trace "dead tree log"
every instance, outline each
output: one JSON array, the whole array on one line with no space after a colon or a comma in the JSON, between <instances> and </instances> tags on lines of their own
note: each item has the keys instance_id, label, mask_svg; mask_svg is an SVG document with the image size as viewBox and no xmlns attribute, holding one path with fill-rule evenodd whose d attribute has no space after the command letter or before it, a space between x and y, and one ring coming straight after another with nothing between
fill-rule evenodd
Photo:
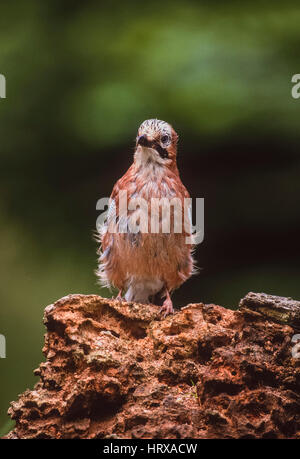
<instances>
[{"instance_id":1,"label":"dead tree log","mask_svg":"<svg viewBox=\"0 0 300 459\"><path fill-rule=\"evenodd\" d=\"M294 330L290 325L298 325L299 303L290 299L250 293L241 302L241 309L234 311L215 305L191 304L163 320L155 306L121 302L92 295L70 295L45 308L45 323L47 330L43 352L46 359L35 372L41 379L32 390L27 390L11 406L8 412L17 424L6 438L253 438L300 438L300 359L292 356Z\"/></svg>"},{"instance_id":2,"label":"dead tree log","mask_svg":"<svg viewBox=\"0 0 300 459\"><path fill-rule=\"evenodd\" d=\"M280 323L289 325L297 330L300 330L300 301L296 301L291 298L276 296L263 293L256 293L250 292L240 301L239 308L248 308L259 312L270 319Z\"/></svg>"}]
</instances>

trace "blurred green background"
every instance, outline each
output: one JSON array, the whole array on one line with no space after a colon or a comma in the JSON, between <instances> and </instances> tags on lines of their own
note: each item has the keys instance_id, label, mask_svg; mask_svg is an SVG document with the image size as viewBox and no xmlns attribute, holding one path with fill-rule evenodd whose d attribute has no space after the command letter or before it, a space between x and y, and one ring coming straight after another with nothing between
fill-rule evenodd
<instances>
[{"instance_id":1,"label":"blurred green background","mask_svg":"<svg viewBox=\"0 0 300 459\"><path fill-rule=\"evenodd\" d=\"M110 194L113 185L131 164L136 130L144 119L155 117L171 122L180 136L178 161L182 179L194 197L205 197L205 239L197 251L198 265L203 268L199 275L185 284L174 296L177 307L196 301L213 302L235 308L241 296L252 290L300 298L298 240L300 227L299 210L300 138L299 125L300 101L291 97L291 75L300 72L300 2L238 2L162 1L136 2L63 1L55 0L19 2L12 0L0 5L0 71L7 79L7 99L0 99L0 203L1 291L0 332L7 338L7 359L1 359L0 436L11 428L6 412L10 401L34 383L33 371L42 359L43 332L42 315L46 305L69 293L101 293L93 272L96 266L96 245L92 238L97 215L96 200Z\"/></svg>"}]
</instances>

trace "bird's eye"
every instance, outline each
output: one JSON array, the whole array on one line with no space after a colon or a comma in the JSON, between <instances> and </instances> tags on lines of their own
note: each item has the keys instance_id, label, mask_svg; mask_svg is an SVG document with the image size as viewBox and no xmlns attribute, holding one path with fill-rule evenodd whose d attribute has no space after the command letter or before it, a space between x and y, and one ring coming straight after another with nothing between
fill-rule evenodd
<instances>
[{"instance_id":1,"label":"bird's eye","mask_svg":"<svg viewBox=\"0 0 300 459\"><path fill-rule=\"evenodd\" d=\"M163 135L161 138L161 142L163 143L167 143L169 140L169 136L167 135Z\"/></svg>"}]
</instances>

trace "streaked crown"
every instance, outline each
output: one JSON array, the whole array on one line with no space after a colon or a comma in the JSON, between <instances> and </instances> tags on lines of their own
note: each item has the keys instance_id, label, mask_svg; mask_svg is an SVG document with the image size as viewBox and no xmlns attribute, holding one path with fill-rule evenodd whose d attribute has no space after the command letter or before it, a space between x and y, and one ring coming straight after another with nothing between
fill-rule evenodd
<instances>
[{"instance_id":1,"label":"streaked crown","mask_svg":"<svg viewBox=\"0 0 300 459\"><path fill-rule=\"evenodd\" d=\"M155 138L159 135L161 137L165 135L169 138L171 143L172 133L172 127L166 122L161 120L155 119L148 119L150 120L145 120L140 126L138 132L139 135L146 135L146 136L151 138Z\"/></svg>"}]
</instances>

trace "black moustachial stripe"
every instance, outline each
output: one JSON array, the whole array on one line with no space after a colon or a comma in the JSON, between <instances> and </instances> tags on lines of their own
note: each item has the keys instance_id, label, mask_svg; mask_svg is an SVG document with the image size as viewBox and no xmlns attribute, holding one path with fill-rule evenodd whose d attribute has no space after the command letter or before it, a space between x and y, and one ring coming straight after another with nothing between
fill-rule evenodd
<instances>
[{"instance_id":1,"label":"black moustachial stripe","mask_svg":"<svg viewBox=\"0 0 300 459\"><path fill-rule=\"evenodd\" d=\"M155 144L154 148L156 149L159 154L163 159L168 158L168 151L160 146L159 144Z\"/></svg>"}]
</instances>

